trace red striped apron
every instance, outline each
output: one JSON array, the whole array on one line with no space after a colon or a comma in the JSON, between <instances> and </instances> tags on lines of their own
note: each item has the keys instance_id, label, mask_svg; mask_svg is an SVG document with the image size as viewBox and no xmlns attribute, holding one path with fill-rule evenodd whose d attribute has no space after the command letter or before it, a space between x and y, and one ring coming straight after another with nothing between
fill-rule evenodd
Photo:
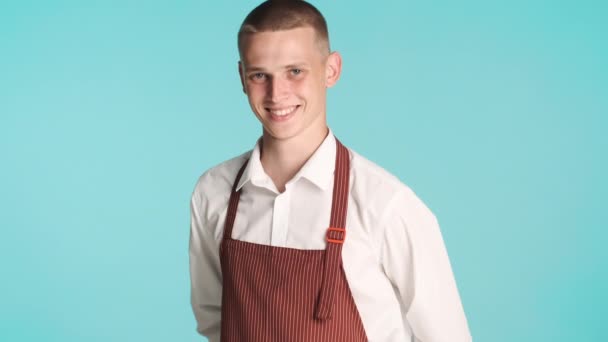
<instances>
[{"instance_id":1,"label":"red striped apron","mask_svg":"<svg viewBox=\"0 0 608 342\"><path fill-rule=\"evenodd\" d=\"M232 230L236 216L240 194L236 187L247 163L239 170L232 189L220 251L220 258L223 277L221 324L221 342L268 341L300 341L305 342L328 341L368 341L343 270L341 258L341 251L346 232L345 227L349 186L349 151L336 139L337 149L330 226L326 234L327 245L325 250L305 250L256 244L232 239Z\"/></svg>"}]
</instances>

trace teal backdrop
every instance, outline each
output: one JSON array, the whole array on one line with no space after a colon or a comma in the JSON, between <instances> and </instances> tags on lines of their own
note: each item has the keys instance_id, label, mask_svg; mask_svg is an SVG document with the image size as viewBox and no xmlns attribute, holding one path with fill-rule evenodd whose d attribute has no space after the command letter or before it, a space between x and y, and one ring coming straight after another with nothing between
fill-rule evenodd
<instances>
[{"instance_id":1,"label":"teal backdrop","mask_svg":"<svg viewBox=\"0 0 608 342\"><path fill-rule=\"evenodd\" d=\"M237 71L236 31L256 1L8 0L0 3L0 341L199 341L189 301L188 249L190 196L199 175L209 167L252 148L261 130L241 91ZM394 173L423 199L439 219L474 340L494 342L531 341L608 341L608 236L607 229L608 159L608 3L604 1L515 0L511 1L337 1L313 1L328 18L333 49L340 51L345 62L341 81L329 91L329 125L349 147Z\"/></svg>"}]
</instances>

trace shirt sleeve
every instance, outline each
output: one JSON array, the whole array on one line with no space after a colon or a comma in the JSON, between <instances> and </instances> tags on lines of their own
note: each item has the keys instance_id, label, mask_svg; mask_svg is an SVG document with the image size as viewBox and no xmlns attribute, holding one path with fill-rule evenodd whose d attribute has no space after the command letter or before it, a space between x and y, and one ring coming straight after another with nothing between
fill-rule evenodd
<instances>
[{"instance_id":1,"label":"shirt sleeve","mask_svg":"<svg viewBox=\"0 0 608 342\"><path fill-rule=\"evenodd\" d=\"M222 295L221 282L221 269L219 259L219 248L209 227L206 226L201 212L203 207L201 197L195 190L191 200L191 223L189 247L191 290L191 304L197 324L197 332L208 338L210 342L220 342L221 310L221 299Z\"/></svg>"},{"instance_id":2,"label":"shirt sleeve","mask_svg":"<svg viewBox=\"0 0 608 342\"><path fill-rule=\"evenodd\" d=\"M397 292L404 317L404 324L411 328L417 342L468 342L472 340L448 256L437 220L430 210L409 189L396 196L387 214L381 258L384 270Z\"/></svg>"}]
</instances>

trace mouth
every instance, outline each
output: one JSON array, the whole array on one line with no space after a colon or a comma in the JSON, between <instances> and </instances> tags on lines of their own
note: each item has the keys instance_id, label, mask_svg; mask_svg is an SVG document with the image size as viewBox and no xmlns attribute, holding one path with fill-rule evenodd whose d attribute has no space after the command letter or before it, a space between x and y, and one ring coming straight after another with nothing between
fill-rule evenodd
<instances>
[{"instance_id":1,"label":"mouth","mask_svg":"<svg viewBox=\"0 0 608 342\"><path fill-rule=\"evenodd\" d=\"M274 121L285 121L292 117L293 115L300 106L301 105L296 105L292 106L277 108L265 108L268 114L269 113L270 114L270 118Z\"/></svg>"}]
</instances>

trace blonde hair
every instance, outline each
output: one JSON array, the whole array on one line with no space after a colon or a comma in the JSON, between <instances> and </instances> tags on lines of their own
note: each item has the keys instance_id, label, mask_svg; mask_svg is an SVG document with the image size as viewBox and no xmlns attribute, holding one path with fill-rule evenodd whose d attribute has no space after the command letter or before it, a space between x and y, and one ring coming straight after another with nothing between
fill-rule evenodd
<instances>
[{"instance_id":1,"label":"blonde hair","mask_svg":"<svg viewBox=\"0 0 608 342\"><path fill-rule=\"evenodd\" d=\"M269 0L264 2L252 10L244 20L238 33L238 46L239 52L242 52L244 38L248 35L260 32L277 31L288 30L303 27L312 27L314 30L321 48L324 53L329 53L330 49L329 44L329 37L327 25L325 19L318 9L306 1L300 0L285 0L281 1L273 0Z\"/></svg>"}]
</instances>

